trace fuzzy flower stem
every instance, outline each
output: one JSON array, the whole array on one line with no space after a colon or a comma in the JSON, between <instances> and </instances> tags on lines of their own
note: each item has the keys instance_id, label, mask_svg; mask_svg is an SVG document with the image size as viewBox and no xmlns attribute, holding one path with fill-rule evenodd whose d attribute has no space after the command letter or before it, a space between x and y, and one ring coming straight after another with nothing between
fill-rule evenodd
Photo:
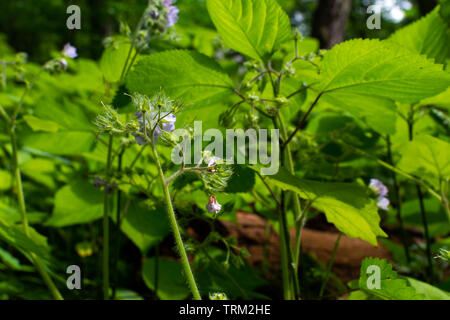
<instances>
[{"instance_id":1,"label":"fuzzy flower stem","mask_svg":"<svg viewBox=\"0 0 450 320\"><path fill-rule=\"evenodd\" d=\"M198 289L188 258L178 224L175 213L173 207L168 184L167 183L164 175L155 144L146 136L144 137L151 146L154 159L158 169L158 173L163 190L168 214L173 233L185 273L192 293L195 300L201 300L201 296Z\"/></svg>"}]
</instances>

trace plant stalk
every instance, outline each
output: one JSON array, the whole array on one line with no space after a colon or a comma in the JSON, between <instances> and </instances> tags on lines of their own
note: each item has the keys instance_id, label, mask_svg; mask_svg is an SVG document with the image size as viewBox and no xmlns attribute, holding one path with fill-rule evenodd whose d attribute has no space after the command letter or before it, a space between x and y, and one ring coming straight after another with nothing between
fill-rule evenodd
<instances>
[{"instance_id":1,"label":"plant stalk","mask_svg":"<svg viewBox=\"0 0 450 320\"><path fill-rule=\"evenodd\" d=\"M340 240L342 236L342 232L340 232L335 243L331 258L327 268L326 273L324 280L320 289L319 296L321 299L323 296L324 290L331 274L331 272L335 257L340 241Z\"/></svg>"},{"instance_id":2,"label":"plant stalk","mask_svg":"<svg viewBox=\"0 0 450 320\"><path fill-rule=\"evenodd\" d=\"M104 300L109 300L109 213L110 209L109 194L106 189L104 192L104 202L103 225L103 296ZM108 144L108 148L106 168L106 183L109 183L110 172L112 157L112 153L113 137L114 136L110 135Z\"/></svg>"},{"instance_id":3,"label":"plant stalk","mask_svg":"<svg viewBox=\"0 0 450 320\"><path fill-rule=\"evenodd\" d=\"M190 287L192 293L195 300L201 300L201 296L198 289L189 261L182 238L176 217L173 207L168 184L166 182L155 144L146 136L147 141L151 144L152 151L158 170L160 181L163 189L166 205L167 211L179 254L181 259L182 265Z\"/></svg>"},{"instance_id":4,"label":"plant stalk","mask_svg":"<svg viewBox=\"0 0 450 320\"><path fill-rule=\"evenodd\" d=\"M12 147L12 158L14 174L14 177L17 189L17 198L22 218L22 224L25 235L28 237L30 236L28 225L28 221L27 217L25 201L21 176L21 174L18 162L18 155L17 144L14 126L13 125L9 133ZM32 252L29 252L32 259L36 268L47 286L52 296L57 300L64 300L57 288L44 266L39 257Z\"/></svg>"}]
</instances>

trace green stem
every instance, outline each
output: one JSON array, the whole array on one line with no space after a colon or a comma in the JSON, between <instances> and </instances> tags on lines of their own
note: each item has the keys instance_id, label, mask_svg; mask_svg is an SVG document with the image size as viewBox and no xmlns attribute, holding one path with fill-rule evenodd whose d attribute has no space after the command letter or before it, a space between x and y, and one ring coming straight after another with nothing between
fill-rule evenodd
<instances>
[{"instance_id":1,"label":"green stem","mask_svg":"<svg viewBox=\"0 0 450 320\"><path fill-rule=\"evenodd\" d=\"M168 214L173 233L176 243L177 247L182 263L191 291L195 300L201 300L201 296L198 289L188 258L182 238L174 210L173 208L168 185L165 180L165 178L159 158L157 150L155 144L146 137L145 137L148 142L151 146L154 159L157 166L160 180L163 190Z\"/></svg>"},{"instance_id":2,"label":"green stem","mask_svg":"<svg viewBox=\"0 0 450 320\"><path fill-rule=\"evenodd\" d=\"M17 189L17 198L19 206L20 211L22 216L22 223L25 235L28 237L30 236L29 232L25 201L21 176L21 174L18 163L18 154L17 145L14 127L12 127L10 131L10 137L12 148L12 159L13 163L14 177ZM63 300L63 298L49 275L39 257L30 251L30 255L33 261L35 266L48 288L54 299L59 300Z\"/></svg>"},{"instance_id":3,"label":"green stem","mask_svg":"<svg viewBox=\"0 0 450 320\"><path fill-rule=\"evenodd\" d=\"M432 283L434 279L434 270L432 261L431 250L431 241L429 235L428 224L425 210L423 193L420 187L420 184L416 183L417 196L418 196L423 227L424 229L424 236L426 244L426 251L428 263L428 268L429 276ZM412 104L411 109L407 122L408 124L408 132L409 140L413 142L414 136L414 129L413 131L414 123L414 108Z\"/></svg>"},{"instance_id":4,"label":"green stem","mask_svg":"<svg viewBox=\"0 0 450 320\"><path fill-rule=\"evenodd\" d=\"M117 191L116 206L116 217L115 240L115 252L113 266L113 273L114 271L113 280L113 284L112 295L113 299L115 298L117 286L118 276L118 265L120 253L120 246L121 224L121 203L122 193L119 188ZM118 156L118 164L117 173L120 174L122 167L122 160L125 150L126 149L122 148Z\"/></svg>"},{"instance_id":5,"label":"green stem","mask_svg":"<svg viewBox=\"0 0 450 320\"><path fill-rule=\"evenodd\" d=\"M400 186L398 182L396 173L393 171L391 171L394 187L396 202L397 219L400 227L401 238L403 245L407 262L409 264L411 259L410 256L408 243L406 233L403 222L401 211L402 205L402 201L400 193ZM393 164L392 152L390 136L388 134L387 139L387 157L390 164Z\"/></svg>"},{"instance_id":6,"label":"green stem","mask_svg":"<svg viewBox=\"0 0 450 320\"><path fill-rule=\"evenodd\" d=\"M292 256L293 270L294 283L299 283L298 278L298 271L300 254L301 238L301 232L304 223L305 217L302 213L300 199L297 194L293 194L294 208L295 234L294 247L294 251ZM289 144L285 144L284 151L286 166L289 172L295 175L295 171L293 159L291 150ZM282 115L279 111L278 118L280 123L281 135L284 142L288 138L287 131ZM286 213L284 211L284 216ZM298 291L298 296L300 293Z\"/></svg>"},{"instance_id":7,"label":"green stem","mask_svg":"<svg viewBox=\"0 0 450 320\"><path fill-rule=\"evenodd\" d=\"M104 192L104 202L103 225L103 296L104 300L109 300L109 213L110 209L109 194L106 189ZM108 144L108 148L106 168L106 177L105 182L109 184L110 170L111 167L112 153L113 137L114 136L110 135Z\"/></svg>"},{"instance_id":8,"label":"green stem","mask_svg":"<svg viewBox=\"0 0 450 320\"><path fill-rule=\"evenodd\" d=\"M321 298L322 298L324 291L325 288L331 274L331 272L335 257L340 241L342 234L342 232L340 232L335 243L331 258L328 266L326 272L324 280L320 289L319 296Z\"/></svg>"}]
</instances>

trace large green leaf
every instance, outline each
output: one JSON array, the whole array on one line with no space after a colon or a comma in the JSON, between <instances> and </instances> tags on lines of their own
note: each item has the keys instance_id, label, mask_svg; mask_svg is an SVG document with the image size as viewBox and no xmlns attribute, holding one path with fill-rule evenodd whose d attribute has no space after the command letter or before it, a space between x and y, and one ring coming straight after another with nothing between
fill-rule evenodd
<instances>
[{"instance_id":1,"label":"large green leaf","mask_svg":"<svg viewBox=\"0 0 450 320\"><path fill-rule=\"evenodd\" d=\"M334 224L338 229L347 235L352 238L359 238L377 246L377 236L387 236L379 226L380 218L374 201L368 197L366 190L358 185L353 183L344 183L322 182L300 179L292 175L284 169L280 169L280 171L275 175L267 177L270 181L284 190L289 190L297 193L302 198L312 201L312 206L318 210L324 212L329 222Z\"/></svg>"},{"instance_id":2,"label":"large green leaf","mask_svg":"<svg viewBox=\"0 0 450 320\"><path fill-rule=\"evenodd\" d=\"M392 265L388 264L385 259L371 258L365 258L361 265L361 270L359 282L359 286L361 290L380 299L387 300L423 300L424 296L414 288L409 285L407 281L398 277L397 273L392 269ZM368 271L374 272L369 269L370 266L378 267L380 272L379 274L380 288L375 288L371 289L367 285L370 276L374 276L373 273L368 274Z\"/></svg>"},{"instance_id":3,"label":"large green leaf","mask_svg":"<svg viewBox=\"0 0 450 320\"><path fill-rule=\"evenodd\" d=\"M395 115L396 109L394 101L413 103L425 98L433 96L445 90L450 84L450 75L442 70L442 66L434 64L425 57L407 50L394 46L390 42L375 40L364 40L358 39L348 41L336 46L325 54L322 65L321 81L314 89L322 93L321 102L331 104L347 111L357 117L365 119L369 126L383 134L391 134L395 132Z\"/></svg>"},{"instance_id":4,"label":"large green leaf","mask_svg":"<svg viewBox=\"0 0 450 320\"><path fill-rule=\"evenodd\" d=\"M429 58L435 59L436 63L444 63L449 56L450 44L450 40L447 26L439 14L439 7L438 7L423 18L399 30L390 37L389 40L398 44L402 47L417 53L426 55Z\"/></svg>"},{"instance_id":5,"label":"large green leaf","mask_svg":"<svg viewBox=\"0 0 450 320\"><path fill-rule=\"evenodd\" d=\"M226 107L226 100L233 96L232 89L234 85L232 81L215 61L208 57L199 53L183 50L170 50L144 57L137 63L127 78L127 87L132 92L137 92L151 96L162 89L173 99L180 99L185 105L181 113L177 114L177 127L186 123L190 124L194 120L201 120L205 121L218 118L221 108Z\"/></svg>"},{"instance_id":6,"label":"large green leaf","mask_svg":"<svg viewBox=\"0 0 450 320\"><path fill-rule=\"evenodd\" d=\"M55 196L55 204L52 216L46 221L46 225L56 227L60 227L91 222L101 217L103 213L103 193L97 189L91 184L85 181L78 181L65 186L58 190Z\"/></svg>"},{"instance_id":7,"label":"large green leaf","mask_svg":"<svg viewBox=\"0 0 450 320\"><path fill-rule=\"evenodd\" d=\"M207 6L209 14L219 33L227 46L254 59L263 60L276 49L279 45L288 40L291 36L291 31L289 19L287 15L278 4L275 0L207 0Z\"/></svg>"},{"instance_id":8,"label":"large green leaf","mask_svg":"<svg viewBox=\"0 0 450 320\"><path fill-rule=\"evenodd\" d=\"M322 65L322 78L318 87L320 92L329 93L338 91L343 92L377 96L401 102L412 103L437 94L447 89L450 84L450 75L442 70L442 66L434 64L425 57L397 47L392 47L389 42L374 40L365 40L358 39L348 41L336 46L326 53Z\"/></svg>"},{"instance_id":9,"label":"large green leaf","mask_svg":"<svg viewBox=\"0 0 450 320\"><path fill-rule=\"evenodd\" d=\"M428 135L419 135L412 141L407 143L401 150L402 156L398 164L399 168L409 173L419 176L428 181L438 188L439 188L441 180L450 178L450 143Z\"/></svg>"},{"instance_id":10,"label":"large green leaf","mask_svg":"<svg viewBox=\"0 0 450 320\"><path fill-rule=\"evenodd\" d=\"M158 287L156 292L159 297L164 300L178 300L187 298L189 296L190 292L187 285L182 266L179 262L160 257L158 260L152 258L145 260L142 269L142 275L145 283L150 289L155 290L155 278L157 278ZM158 270L157 277L156 276L156 270ZM158 268L156 268L156 263L158 264Z\"/></svg>"},{"instance_id":11,"label":"large green leaf","mask_svg":"<svg viewBox=\"0 0 450 320\"><path fill-rule=\"evenodd\" d=\"M139 205L132 202L127 210L126 216L121 226L122 230L127 236L141 251L144 254L154 245L160 242L170 233L170 229L165 208L161 206L149 209L144 206Z\"/></svg>"}]
</instances>

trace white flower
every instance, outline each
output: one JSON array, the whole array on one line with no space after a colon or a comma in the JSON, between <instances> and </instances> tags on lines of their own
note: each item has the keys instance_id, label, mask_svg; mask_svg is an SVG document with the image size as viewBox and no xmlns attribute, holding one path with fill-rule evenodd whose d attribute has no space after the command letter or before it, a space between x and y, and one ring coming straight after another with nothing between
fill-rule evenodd
<instances>
[{"instance_id":1,"label":"white flower","mask_svg":"<svg viewBox=\"0 0 450 320\"><path fill-rule=\"evenodd\" d=\"M214 195L210 195L208 205L207 203L206 208L208 212L217 214L219 213L221 209L221 205L217 202L216 198Z\"/></svg>"},{"instance_id":2,"label":"white flower","mask_svg":"<svg viewBox=\"0 0 450 320\"><path fill-rule=\"evenodd\" d=\"M64 47L62 51L63 55L69 58L76 58L78 56L77 53L77 49L69 43L67 43Z\"/></svg>"}]
</instances>

